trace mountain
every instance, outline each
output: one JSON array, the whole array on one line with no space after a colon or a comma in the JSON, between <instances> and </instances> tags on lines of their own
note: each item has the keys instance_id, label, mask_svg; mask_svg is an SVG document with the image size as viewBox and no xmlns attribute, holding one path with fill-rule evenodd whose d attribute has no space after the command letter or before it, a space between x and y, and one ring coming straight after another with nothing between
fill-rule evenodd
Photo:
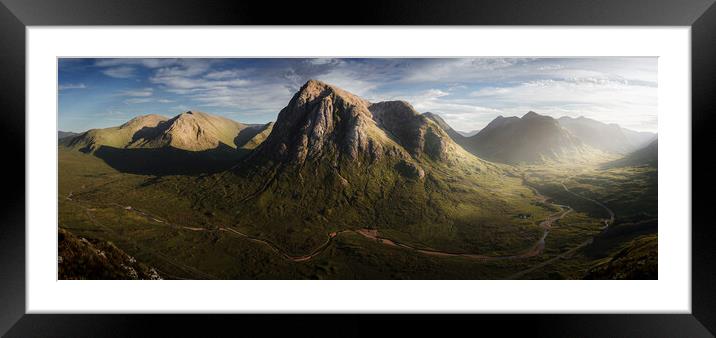
<instances>
[{"instance_id":1,"label":"mountain","mask_svg":"<svg viewBox=\"0 0 716 338\"><path fill-rule=\"evenodd\" d=\"M584 117L573 118L569 117L562 117L558 120L560 125L583 141L587 145L604 151L621 154L626 154L644 146L653 138L654 133L644 132L638 132L623 128L616 124L608 124Z\"/></svg>"},{"instance_id":2,"label":"mountain","mask_svg":"<svg viewBox=\"0 0 716 338\"><path fill-rule=\"evenodd\" d=\"M61 131L58 131L58 139L61 139L69 137L73 137L79 135L78 133Z\"/></svg>"},{"instance_id":3,"label":"mountain","mask_svg":"<svg viewBox=\"0 0 716 338\"><path fill-rule=\"evenodd\" d=\"M158 175L171 174L191 174L224 170L232 166L240 159L261 143L271 131L273 125L246 125L230 119L201 112L187 111L169 119L163 116L153 114L136 117L119 126L101 129L93 129L69 139L64 140L62 144L70 148L95 155L117 170L130 173Z\"/></svg>"},{"instance_id":4,"label":"mountain","mask_svg":"<svg viewBox=\"0 0 716 338\"><path fill-rule=\"evenodd\" d=\"M609 168L633 166L645 166L658 167L658 139L654 139L646 146L631 153L620 159L607 163L605 167Z\"/></svg>"},{"instance_id":5,"label":"mountain","mask_svg":"<svg viewBox=\"0 0 716 338\"><path fill-rule=\"evenodd\" d=\"M250 125L246 128L241 130L237 136L234 140L235 144L242 149L250 150L254 149L264 142L273 129L274 122L270 122L262 125Z\"/></svg>"},{"instance_id":6,"label":"mountain","mask_svg":"<svg viewBox=\"0 0 716 338\"><path fill-rule=\"evenodd\" d=\"M521 118L517 117L497 117L477 134L463 141L463 148L483 158L494 161L512 164L525 163L540 163L548 161L556 161L580 158L587 154L589 150L581 140L560 126L556 119L530 111Z\"/></svg>"},{"instance_id":7,"label":"mountain","mask_svg":"<svg viewBox=\"0 0 716 338\"><path fill-rule=\"evenodd\" d=\"M257 129L223 117L200 112L187 111L170 119L154 114L135 117L121 126L101 129L92 129L76 137L69 143L70 147L79 148L89 152L94 151L101 146L107 146L117 148L146 148L150 149L168 147L189 151L200 151L214 149L223 146L234 148L242 146L235 141L243 129Z\"/></svg>"},{"instance_id":8,"label":"mountain","mask_svg":"<svg viewBox=\"0 0 716 338\"><path fill-rule=\"evenodd\" d=\"M67 145L72 148L80 150L84 152L92 152L102 146L118 148L124 148L129 146L132 142L136 133L150 129L156 128L162 122L168 120L163 116L151 114L151 115L138 116L125 123L120 126L100 129L92 129L81 134L71 139Z\"/></svg>"},{"instance_id":9,"label":"mountain","mask_svg":"<svg viewBox=\"0 0 716 338\"><path fill-rule=\"evenodd\" d=\"M426 158L438 161L447 161L467 156L434 121L419 114L407 102L395 101L371 103L341 89L312 79L306 83L279 114L272 131L252 158L270 159L276 162L304 165L306 162L317 163L324 160L334 166L345 164L351 167L362 164L373 163L382 159L414 162Z\"/></svg>"},{"instance_id":10,"label":"mountain","mask_svg":"<svg viewBox=\"0 0 716 338\"><path fill-rule=\"evenodd\" d=\"M341 89L312 79L306 83L280 112L268 137L248 156L230 171L205 180L195 192L202 206L218 216L229 211L235 218L226 222L234 224L240 231L282 244L288 251L297 254L309 252L325 242L326 234L344 229L372 228L438 246L451 243L460 250L472 250L489 239L489 235L471 235L484 224L495 224L497 217L511 228L519 206L530 205L532 192L522 184L519 178L508 173L505 168L482 160L464 151L433 119L419 113L407 102L395 101L372 103ZM527 231L521 240L540 235L536 227L534 233ZM499 210L499 216L491 215L494 210Z\"/></svg>"},{"instance_id":11,"label":"mountain","mask_svg":"<svg viewBox=\"0 0 716 338\"><path fill-rule=\"evenodd\" d=\"M432 120L440 126L456 143L460 144L465 138L470 136L465 135L461 132L454 130L443 118L436 114L429 112L425 112L427 113L423 113L424 116Z\"/></svg>"}]
</instances>

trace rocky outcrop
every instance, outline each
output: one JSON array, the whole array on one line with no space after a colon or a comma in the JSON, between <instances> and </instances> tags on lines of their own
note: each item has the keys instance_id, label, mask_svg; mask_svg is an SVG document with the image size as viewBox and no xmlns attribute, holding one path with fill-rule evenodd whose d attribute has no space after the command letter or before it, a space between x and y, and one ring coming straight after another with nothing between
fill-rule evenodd
<instances>
[{"instance_id":1,"label":"rocky outcrop","mask_svg":"<svg viewBox=\"0 0 716 338\"><path fill-rule=\"evenodd\" d=\"M405 160L401 160L396 166L396 170L402 175L410 178L417 179L423 179L425 176L425 172L420 166L415 163Z\"/></svg>"},{"instance_id":2,"label":"rocky outcrop","mask_svg":"<svg viewBox=\"0 0 716 338\"><path fill-rule=\"evenodd\" d=\"M275 162L302 164L309 161L325 158L331 163L349 161L354 164L371 163L384 158L421 160L448 161L456 157L456 152L459 148L435 121L418 113L409 103L402 101L392 101L372 103L341 89L316 80L310 80L295 94L288 104L279 114L273 130L259 150L257 158L269 158Z\"/></svg>"},{"instance_id":3,"label":"rocky outcrop","mask_svg":"<svg viewBox=\"0 0 716 338\"><path fill-rule=\"evenodd\" d=\"M74 280L78 279L97 280L128 280L132 279L157 280L162 279L157 270L138 261L112 243L97 239L90 239L76 236L66 229L58 228L58 278L62 280Z\"/></svg>"},{"instance_id":4,"label":"rocky outcrop","mask_svg":"<svg viewBox=\"0 0 716 338\"><path fill-rule=\"evenodd\" d=\"M407 150L415 157L420 157L426 155L434 160L445 161L450 158L450 153L455 147L451 139L447 134L437 123L427 116L422 115L415 110L410 104L404 101L388 101L372 104L369 108L379 126L385 130L392 136Z\"/></svg>"},{"instance_id":5,"label":"rocky outcrop","mask_svg":"<svg viewBox=\"0 0 716 338\"><path fill-rule=\"evenodd\" d=\"M341 159L354 160L361 158L375 160L381 157L385 149L387 137L384 132L377 128L367 107L371 103L340 89L312 79L306 83L294 96L289 103L279 114L272 132L260 149L262 155L277 160L286 160L296 163L303 163L307 160L327 156L334 162Z\"/></svg>"}]
</instances>

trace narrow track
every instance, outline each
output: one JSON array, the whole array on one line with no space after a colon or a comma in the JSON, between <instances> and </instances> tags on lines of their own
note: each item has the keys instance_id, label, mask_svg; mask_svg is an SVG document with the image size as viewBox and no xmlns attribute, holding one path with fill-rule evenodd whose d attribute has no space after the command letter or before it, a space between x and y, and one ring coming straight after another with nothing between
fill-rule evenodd
<instances>
[{"instance_id":1,"label":"narrow track","mask_svg":"<svg viewBox=\"0 0 716 338\"><path fill-rule=\"evenodd\" d=\"M561 209L560 211L550 215L539 224L544 232L534 245L523 252L513 255L495 255L495 256L472 253L453 252L422 247L417 247L391 239L380 236L379 231L375 229L348 229L329 233L323 243L306 255L291 255L276 244L268 240L255 237L239 231L232 227L218 226L211 228L204 228L173 224L161 217L131 206L124 206L117 203L108 203L127 212L132 212L144 217L151 222L190 231L225 232L235 236L240 237L265 246L285 259L296 262L303 262L311 260L325 251L336 237L342 234L349 233L357 234L381 244L411 250L421 254L440 257L462 257L468 259L485 261L516 259L533 257L541 254L544 249L545 241L554 222L561 219L573 210L569 206L553 204ZM546 197L542 195L535 189L531 187L540 201L547 201ZM66 198L73 202L71 193Z\"/></svg>"}]
</instances>

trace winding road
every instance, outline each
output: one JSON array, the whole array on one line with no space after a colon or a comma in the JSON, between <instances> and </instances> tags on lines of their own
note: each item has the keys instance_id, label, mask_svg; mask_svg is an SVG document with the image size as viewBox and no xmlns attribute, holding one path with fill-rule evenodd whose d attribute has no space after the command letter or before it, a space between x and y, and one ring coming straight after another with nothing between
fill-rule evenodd
<instances>
[{"instance_id":1,"label":"winding road","mask_svg":"<svg viewBox=\"0 0 716 338\"><path fill-rule=\"evenodd\" d=\"M347 233L357 234L381 244L411 250L425 255L443 257L461 257L474 260L489 261L530 258L542 254L545 247L545 241L554 222L563 218L574 210L569 206L548 202L560 209L559 211L550 215L538 224L543 230L543 234L535 244L523 252L512 255L486 255L471 253L452 252L423 247L417 247L381 236L377 229L347 229L329 233L323 243L307 255L291 255L274 243L268 240L255 237L237 230L231 227L219 226L215 228L204 228L173 224L161 217L131 206L126 206L115 203L109 203L110 205L141 216L154 223L190 231L223 232L252 241L268 248L285 259L296 262L302 262L310 260L323 253L337 236ZM516 279L574 253L579 249L592 243L593 239L589 239L575 247L546 261L511 276L507 279ZM152 253L156 255L166 262L194 275L198 275L204 278L210 278L214 277L195 268L176 262L162 253L146 248ZM609 215L609 219L604 220L604 229L613 223L615 217L613 211L600 202L571 191L564 183L571 176L560 182L565 191L580 198L594 203L605 209ZM114 232L113 230L96 221L90 212L97 209L88 207L74 199L71 191L65 198L84 208L91 221L109 231ZM549 199L532 186L526 184L535 194L538 200L546 203Z\"/></svg>"},{"instance_id":2,"label":"winding road","mask_svg":"<svg viewBox=\"0 0 716 338\"><path fill-rule=\"evenodd\" d=\"M566 258L575 253L576 251L593 243L594 237L586 240L575 247L548 260L540 263L528 269L521 271L510 276L507 279L511 280L518 279L529 273L533 272L550 264L558 260ZM563 182L570 179L577 175L572 175L559 182L565 191L577 197L594 203L601 207L609 214L609 218L603 220L604 224L602 231L609 227L608 226L614 222L615 216L614 212L604 204L598 201L581 195L570 190Z\"/></svg>"},{"instance_id":3,"label":"winding road","mask_svg":"<svg viewBox=\"0 0 716 338\"><path fill-rule=\"evenodd\" d=\"M206 228L172 224L161 217L135 207L121 205L117 203L108 203L111 205L122 209L127 212L132 212L141 216L152 222L189 231L205 231L209 232L222 231L257 243L265 246L285 259L296 262L304 262L312 259L326 250L337 236L346 233L354 233L373 240L381 244L415 251L419 253L431 256L448 257L463 257L469 259L485 261L526 258L537 256L543 252L545 245L545 240L553 223L561 219L573 210L569 206L554 204L559 207L560 211L550 215L538 225L543 229L543 234L533 246L521 253L513 255L499 255L495 256L470 253L452 252L425 247L417 247L391 239L380 236L379 230L366 228L354 230L348 229L329 233L325 241L310 253L305 255L291 255L269 240L258 238L239 231L232 227L218 226L214 228ZM540 201L547 201L546 197L540 194L536 189L532 188ZM71 191L67 198L67 200L78 202L72 199L73 195ZM87 212L91 209L80 204Z\"/></svg>"}]
</instances>

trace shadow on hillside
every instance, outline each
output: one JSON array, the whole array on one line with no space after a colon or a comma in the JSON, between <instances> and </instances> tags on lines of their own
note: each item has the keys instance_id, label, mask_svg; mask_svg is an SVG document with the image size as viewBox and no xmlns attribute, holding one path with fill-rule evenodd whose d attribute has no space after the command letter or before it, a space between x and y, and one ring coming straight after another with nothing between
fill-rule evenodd
<instances>
[{"instance_id":1,"label":"shadow on hillside","mask_svg":"<svg viewBox=\"0 0 716 338\"><path fill-rule=\"evenodd\" d=\"M161 176L166 175L195 175L218 172L228 169L237 163L239 159L246 155L249 151L234 149L224 144L220 144L218 148L202 151L189 151L173 148L144 149L144 148L131 149L117 148L106 146L99 147L93 154L116 170L126 173Z\"/></svg>"},{"instance_id":2,"label":"shadow on hillside","mask_svg":"<svg viewBox=\"0 0 716 338\"><path fill-rule=\"evenodd\" d=\"M643 219L629 219L623 222L618 223L611 226L595 237L593 242L583 249L585 254L594 258L602 258L607 256L613 250L639 236L658 233L658 219L648 216L644 216Z\"/></svg>"},{"instance_id":3,"label":"shadow on hillside","mask_svg":"<svg viewBox=\"0 0 716 338\"><path fill-rule=\"evenodd\" d=\"M238 147L240 147L244 145L248 142L254 137L262 131L262 127L258 126L256 127L251 127L240 130L238 134L234 139L234 144Z\"/></svg>"},{"instance_id":4,"label":"shadow on hillside","mask_svg":"<svg viewBox=\"0 0 716 338\"><path fill-rule=\"evenodd\" d=\"M154 127L146 127L148 126L143 127L134 133L132 137L131 143L135 142L142 139L150 139L155 137L161 134L169 125L168 121L161 121Z\"/></svg>"}]
</instances>

